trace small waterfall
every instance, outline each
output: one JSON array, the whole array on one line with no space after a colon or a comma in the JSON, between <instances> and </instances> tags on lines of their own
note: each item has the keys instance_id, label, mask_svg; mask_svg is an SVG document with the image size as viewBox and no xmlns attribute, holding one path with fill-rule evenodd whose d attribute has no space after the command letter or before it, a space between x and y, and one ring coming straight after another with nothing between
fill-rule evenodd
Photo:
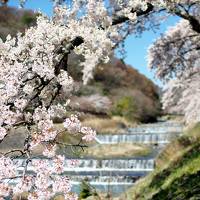
<instances>
[{"instance_id":1,"label":"small waterfall","mask_svg":"<svg viewBox=\"0 0 200 200\"><path fill-rule=\"evenodd\" d=\"M70 163L70 159L65 159L64 170L64 174L70 177L71 182L72 186L72 190L77 193L80 193L80 186L82 181L84 180L97 190L105 193L109 192L116 196L125 191L130 187L134 185L135 181L141 177L146 175L154 169L154 160L151 156L142 158L126 159L100 159L102 160L94 159L78 159L78 165L75 167L71 167ZM97 143L102 144L109 144L126 143L130 142L132 143L155 144L159 144L159 147L163 147L174 138L178 136L183 130L183 126L181 123L169 122L160 122L155 124L150 124L140 125L136 127L127 129L127 133L122 135L97 135L96 139ZM18 159L14 161L17 162L19 166L23 166L25 159ZM30 162L27 169L29 173L32 173L33 169ZM23 167L19 167L18 169L21 174L23 170ZM155 154L160 151L161 148L156 147L156 151ZM11 180L11 184L16 184L17 180Z\"/></svg>"},{"instance_id":2,"label":"small waterfall","mask_svg":"<svg viewBox=\"0 0 200 200\"><path fill-rule=\"evenodd\" d=\"M67 170L71 169L74 171L79 171L89 169L96 171L94 170L107 170L108 172L108 169L125 169L123 170L130 169L128 170L135 169L148 169L150 170L154 168L154 159L110 159L97 160L93 159L77 159L78 163L78 165L74 167L71 167L70 163L70 159L66 159L65 161L64 168ZM19 167L24 165L25 160L23 159L16 159L13 161L18 163L17 164ZM31 169L32 171L32 165L30 162L27 169Z\"/></svg>"},{"instance_id":3,"label":"small waterfall","mask_svg":"<svg viewBox=\"0 0 200 200\"><path fill-rule=\"evenodd\" d=\"M183 126L181 123L169 122L159 122L161 123L152 124L148 124L142 125L132 128L127 129L127 133L126 134L106 135L97 135L96 137L96 141L100 144L108 144L125 143L129 142L130 143L134 143L155 144L165 144L169 143L172 139L178 136L183 130Z\"/></svg>"},{"instance_id":4,"label":"small waterfall","mask_svg":"<svg viewBox=\"0 0 200 200\"><path fill-rule=\"evenodd\" d=\"M156 134L163 133L179 133L183 131L183 125L182 123L168 122L159 122L161 123L150 124L140 125L136 127L132 128L128 128L127 131L128 134L136 134L141 133L139 134L148 133L158 133Z\"/></svg>"},{"instance_id":5,"label":"small waterfall","mask_svg":"<svg viewBox=\"0 0 200 200\"><path fill-rule=\"evenodd\" d=\"M104 160L100 161L102 162L102 168L112 168L125 169L129 168L127 169L153 169L154 167L154 160L152 159L138 159L124 160L120 159L118 160Z\"/></svg>"},{"instance_id":6,"label":"small waterfall","mask_svg":"<svg viewBox=\"0 0 200 200\"><path fill-rule=\"evenodd\" d=\"M172 135L168 134L151 134L147 133L143 134L132 134L114 135L96 135L97 141L100 141L100 144L107 144L124 143L136 143L153 144L165 144L169 143L169 142L173 137L177 135L177 134Z\"/></svg>"},{"instance_id":7,"label":"small waterfall","mask_svg":"<svg viewBox=\"0 0 200 200\"><path fill-rule=\"evenodd\" d=\"M108 183L112 182L113 183L133 183L139 178L137 177L118 176L100 176L102 177L96 176L70 176L70 180L72 180L76 182L82 182L83 180L89 182L100 183L98 182L104 183L102 182Z\"/></svg>"}]
</instances>

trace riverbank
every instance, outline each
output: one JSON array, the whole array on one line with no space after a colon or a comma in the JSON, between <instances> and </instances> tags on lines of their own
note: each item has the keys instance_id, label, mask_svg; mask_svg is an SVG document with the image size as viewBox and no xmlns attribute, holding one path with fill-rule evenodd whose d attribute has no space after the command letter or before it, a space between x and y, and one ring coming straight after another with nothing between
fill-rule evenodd
<instances>
[{"instance_id":1,"label":"riverbank","mask_svg":"<svg viewBox=\"0 0 200 200\"><path fill-rule=\"evenodd\" d=\"M200 195L200 131L200 124L197 125L185 132L184 135L170 143L159 156L156 160L156 168L153 172L143 179L139 180L137 184L126 192L120 199L133 200L156 200L171 199L175 200L184 199L199 199Z\"/></svg>"},{"instance_id":2,"label":"riverbank","mask_svg":"<svg viewBox=\"0 0 200 200\"><path fill-rule=\"evenodd\" d=\"M126 143L121 143L117 144L101 144L89 147L85 151L82 155L83 156L94 157L99 159L124 158L132 158L142 156L146 156L150 154L152 150L149 146L144 145L140 144Z\"/></svg>"}]
</instances>

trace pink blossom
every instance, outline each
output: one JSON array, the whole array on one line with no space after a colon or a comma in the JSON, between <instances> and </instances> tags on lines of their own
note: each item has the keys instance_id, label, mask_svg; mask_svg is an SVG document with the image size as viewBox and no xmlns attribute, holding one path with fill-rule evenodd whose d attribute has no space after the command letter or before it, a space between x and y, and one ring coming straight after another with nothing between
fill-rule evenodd
<instances>
[{"instance_id":1,"label":"pink blossom","mask_svg":"<svg viewBox=\"0 0 200 200\"><path fill-rule=\"evenodd\" d=\"M45 145L45 149L43 151L43 155L50 158L55 156L56 152L56 148L57 148L56 144L52 145L53 144L47 144L49 145Z\"/></svg>"},{"instance_id":2,"label":"pink blossom","mask_svg":"<svg viewBox=\"0 0 200 200\"><path fill-rule=\"evenodd\" d=\"M23 90L26 94L31 95L33 93L34 87L31 85L28 84L24 86Z\"/></svg>"},{"instance_id":3,"label":"pink blossom","mask_svg":"<svg viewBox=\"0 0 200 200\"><path fill-rule=\"evenodd\" d=\"M44 160L38 159L36 161L36 159L32 161L32 166L34 167L34 171L38 173L42 172L43 173L50 174L51 171L49 162L48 160Z\"/></svg>"},{"instance_id":4,"label":"pink blossom","mask_svg":"<svg viewBox=\"0 0 200 200\"><path fill-rule=\"evenodd\" d=\"M13 177L16 176L17 172L16 171L16 167L14 163L10 158L2 156L1 158L0 156L0 179L5 178Z\"/></svg>"},{"instance_id":5,"label":"pink blossom","mask_svg":"<svg viewBox=\"0 0 200 200\"><path fill-rule=\"evenodd\" d=\"M14 105L17 107L15 108L22 109L26 106L27 102L27 100L23 99L16 99L14 103Z\"/></svg>"},{"instance_id":6,"label":"pink blossom","mask_svg":"<svg viewBox=\"0 0 200 200\"><path fill-rule=\"evenodd\" d=\"M6 129L2 127L0 127L0 140L2 140L5 136L7 133Z\"/></svg>"},{"instance_id":7,"label":"pink blossom","mask_svg":"<svg viewBox=\"0 0 200 200\"><path fill-rule=\"evenodd\" d=\"M76 133L80 131L81 127L81 122L79 121L77 116L75 115L71 115L71 116L70 118L66 118L66 119L63 124L66 129L71 133Z\"/></svg>"},{"instance_id":8,"label":"pink blossom","mask_svg":"<svg viewBox=\"0 0 200 200\"><path fill-rule=\"evenodd\" d=\"M35 132L32 134L32 139L30 143L30 148L31 150L38 145L43 141L43 137L41 133L40 134Z\"/></svg>"},{"instance_id":9,"label":"pink blossom","mask_svg":"<svg viewBox=\"0 0 200 200\"><path fill-rule=\"evenodd\" d=\"M9 195L11 191L11 186L6 183L0 183L0 197L3 196L5 197Z\"/></svg>"},{"instance_id":10,"label":"pink blossom","mask_svg":"<svg viewBox=\"0 0 200 200\"><path fill-rule=\"evenodd\" d=\"M34 182L34 178L31 176L26 176L22 178L21 178L20 182L15 186L13 192L16 193L28 192L31 188L32 187Z\"/></svg>"},{"instance_id":11,"label":"pink blossom","mask_svg":"<svg viewBox=\"0 0 200 200\"><path fill-rule=\"evenodd\" d=\"M59 174L63 172L64 170L64 163L65 157L60 155L57 155L53 160L53 172L56 172L54 173Z\"/></svg>"},{"instance_id":12,"label":"pink blossom","mask_svg":"<svg viewBox=\"0 0 200 200\"><path fill-rule=\"evenodd\" d=\"M47 189L50 185L51 181L50 183L50 178L46 172L42 171L42 172L37 173L37 175L35 179L35 185L38 189L38 191L43 191Z\"/></svg>"},{"instance_id":13,"label":"pink blossom","mask_svg":"<svg viewBox=\"0 0 200 200\"><path fill-rule=\"evenodd\" d=\"M85 134L82 138L84 140L88 142L89 142L95 139L96 135L96 131L93 130L89 127L82 127L81 130L82 133Z\"/></svg>"},{"instance_id":14,"label":"pink blossom","mask_svg":"<svg viewBox=\"0 0 200 200\"><path fill-rule=\"evenodd\" d=\"M53 185L53 190L55 193L60 192L65 193L63 194L68 194L66 193L70 192L71 188L71 183L70 185L69 178L67 177L56 177L54 182Z\"/></svg>"},{"instance_id":15,"label":"pink blossom","mask_svg":"<svg viewBox=\"0 0 200 200\"><path fill-rule=\"evenodd\" d=\"M42 137L43 141L49 141L55 139L55 138L57 135L57 131L55 130L54 129L53 121L48 119L46 120L42 120L38 123L38 127L42 132Z\"/></svg>"}]
</instances>

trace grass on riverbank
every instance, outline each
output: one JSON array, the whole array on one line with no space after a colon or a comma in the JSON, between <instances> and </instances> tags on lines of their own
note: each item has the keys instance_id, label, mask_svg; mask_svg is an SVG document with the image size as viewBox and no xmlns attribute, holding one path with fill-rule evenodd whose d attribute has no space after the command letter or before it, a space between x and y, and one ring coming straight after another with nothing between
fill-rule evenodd
<instances>
[{"instance_id":1,"label":"grass on riverbank","mask_svg":"<svg viewBox=\"0 0 200 200\"><path fill-rule=\"evenodd\" d=\"M150 147L143 145L139 144L125 143L121 143L117 144L105 144L92 146L86 149L84 153L83 152L83 156L92 157L94 157L98 159L120 158L132 158L138 156L146 156L151 153L151 151Z\"/></svg>"},{"instance_id":2,"label":"grass on riverbank","mask_svg":"<svg viewBox=\"0 0 200 200\"><path fill-rule=\"evenodd\" d=\"M128 127L134 127L136 124L136 122L131 123L126 120L122 117L117 117L117 116L110 118L106 118L94 117L94 116L90 118L86 118L82 123L86 126L87 126L91 127L97 131L97 133L102 134L119 134L123 133L125 128Z\"/></svg>"},{"instance_id":3,"label":"grass on riverbank","mask_svg":"<svg viewBox=\"0 0 200 200\"><path fill-rule=\"evenodd\" d=\"M200 199L200 135L200 124L197 124L196 126L188 131L181 137L177 139L167 146L163 152L159 156L156 161L156 167L155 171L139 181L135 186L126 192L120 199L133 200L161 200L165 199L182 200L195 200Z\"/></svg>"}]
</instances>

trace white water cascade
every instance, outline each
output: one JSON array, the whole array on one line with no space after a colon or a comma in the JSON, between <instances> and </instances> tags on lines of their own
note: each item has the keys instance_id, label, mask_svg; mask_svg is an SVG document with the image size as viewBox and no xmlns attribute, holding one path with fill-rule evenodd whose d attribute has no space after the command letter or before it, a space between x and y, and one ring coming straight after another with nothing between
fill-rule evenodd
<instances>
[{"instance_id":1,"label":"white water cascade","mask_svg":"<svg viewBox=\"0 0 200 200\"><path fill-rule=\"evenodd\" d=\"M112 159L96 159L92 158L82 159L78 159L78 164L75 168L70 166L70 159L66 159L64 167L64 175L69 176L71 181L72 187L74 192L79 193L81 188L81 182L84 180L88 182L90 186L98 191L104 192L108 192L115 196L119 195L121 193L126 191L130 187L134 185L135 181L141 177L146 175L154 170L154 159L151 154L150 156L125 159L118 158ZM130 143L143 143L149 146L155 144L162 144L161 148L162 147L173 139L177 137L181 133L183 129L183 125L181 123L167 122L161 122L161 123L141 125L136 127L127 129L127 133L122 135L117 134L115 135L99 135L95 138L99 144ZM17 159L19 173L22 173L25 160L23 159ZM28 165L27 170L29 173L33 173L33 168L30 161ZM157 152L154 156L160 151L160 147L156 152ZM10 181L14 184L17 180Z\"/></svg>"},{"instance_id":2,"label":"white water cascade","mask_svg":"<svg viewBox=\"0 0 200 200\"><path fill-rule=\"evenodd\" d=\"M104 135L97 135L96 137L96 141L100 144L106 144L127 143L134 143L155 144L165 144L169 143L172 139L176 138L182 131L184 126L180 123L168 122L160 122L162 123L150 124L142 125L132 128L128 129L126 134L118 134L110 135L112 134Z\"/></svg>"}]
</instances>

